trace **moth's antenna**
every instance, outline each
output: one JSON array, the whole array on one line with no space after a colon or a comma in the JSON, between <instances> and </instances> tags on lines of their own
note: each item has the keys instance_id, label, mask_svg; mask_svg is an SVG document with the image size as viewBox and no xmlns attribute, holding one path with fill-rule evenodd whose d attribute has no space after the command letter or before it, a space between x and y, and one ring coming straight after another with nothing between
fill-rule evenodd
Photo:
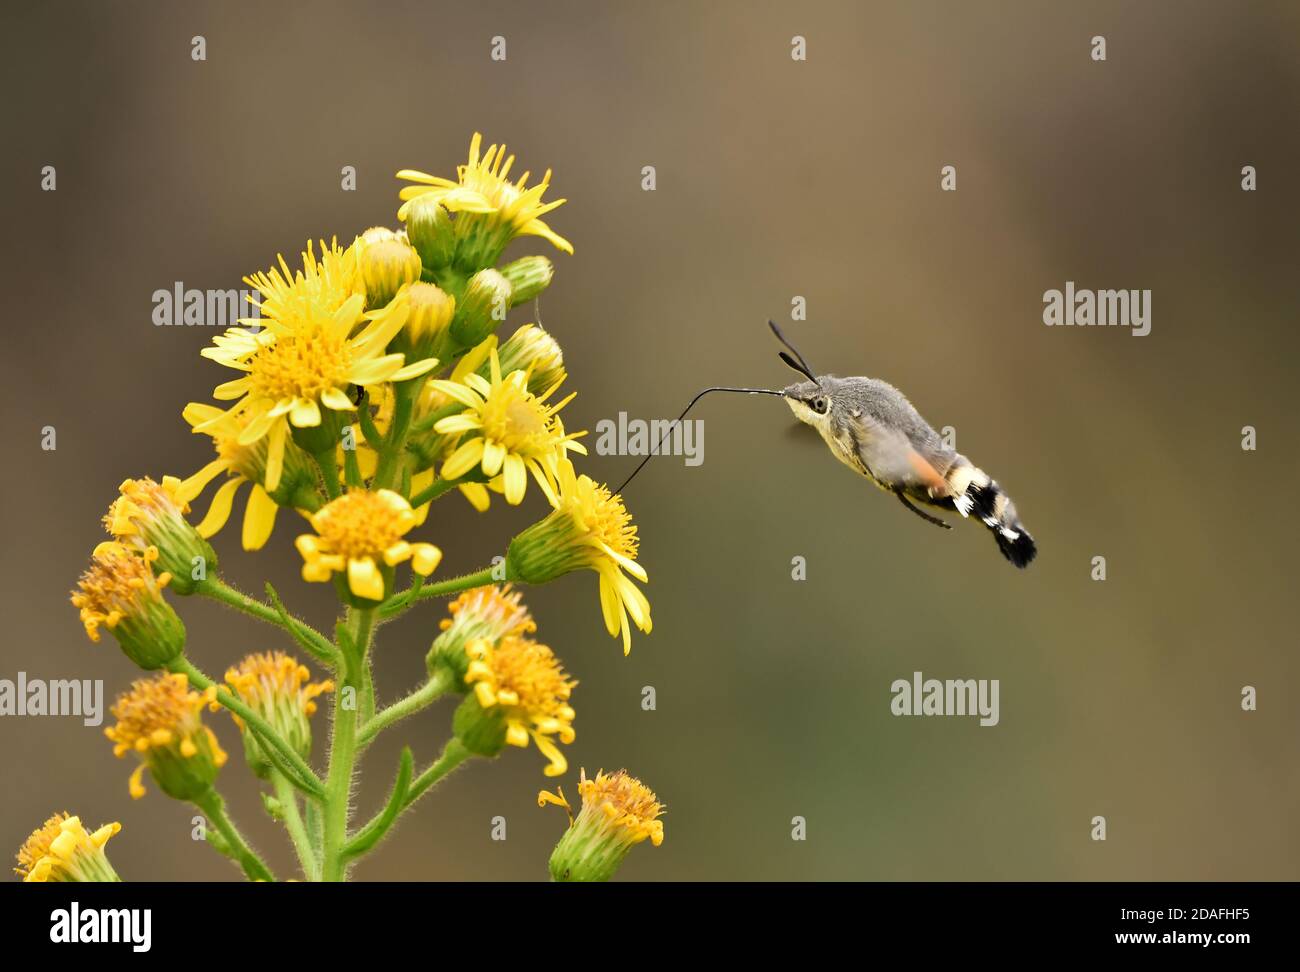
<instances>
[{"instance_id":1,"label":"moth's antenna","mask_svg":"<svg viewBox=\"0 0 1300 972\"><path fill-rule=\"evenodd\" d=\"M784 395L781 391L768 389L729 387L718 386L704 389L695 396L674 422L670 426L652 450L647 454L615 492L621 494L627 486L646 464L652 456L659 454L661 448L676 427L685 417L696 403L707 394L713 392L725 392L749 394L762 394L780 396Z\"/></svg>"},{"instance_id":2,"label":"moth's antenna","mask_svg":"<svg viewBox=\"0 0 1300 972\"><path fill-rule=\"evenodd\" d=\"M778 340L793 354L794 358L785 352L779 352L781 359L794 370L803 374L811 380L817 383L817 377L798 350L793 346L773 320L769 319L768 323L770 328Z\"/></svg>"}]
</instances>

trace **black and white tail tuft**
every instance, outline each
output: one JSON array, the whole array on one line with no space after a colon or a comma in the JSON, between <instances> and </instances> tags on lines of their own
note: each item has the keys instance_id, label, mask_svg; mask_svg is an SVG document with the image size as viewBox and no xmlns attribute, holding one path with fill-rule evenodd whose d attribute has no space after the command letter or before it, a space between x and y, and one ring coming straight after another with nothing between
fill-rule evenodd
<instances>
[{"instance_id":1,"label":"black and white tail tuft","mask_svg":"<svg viewBox=\"0 0 1300 972\"><path fill-rule=\"evenodd\" d=\"M948 475L950 484L959 488L952 504L965 517L976 516L993 534L998 547L1006 559L1018 568L1024 568L1035 558L1037 551L1035 540L1020 521L1013 503L997 483L973 465L960 465Z\"/></svg>"}]
</instances>

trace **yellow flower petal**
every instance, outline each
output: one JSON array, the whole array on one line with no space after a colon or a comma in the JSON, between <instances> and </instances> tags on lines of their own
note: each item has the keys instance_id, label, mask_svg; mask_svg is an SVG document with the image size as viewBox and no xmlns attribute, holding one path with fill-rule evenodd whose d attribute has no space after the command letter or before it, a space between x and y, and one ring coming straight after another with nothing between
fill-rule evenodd
<instances>
[{"instance_id":1,"label":"yellow flower petal","mask_svg":"<svg viewBox=\"0 0 1300 972\"><path fill-rule=\"evenodd\" d=\"M348 562L348 577L350 590L358 597L376 601L384 599L384 581L376 564L373 559L367 557L360 559L353 559Z\"/></svg>"},{"instance_id":2,"label":"yellow flower petal","mask_svg":"<svg viewBox=\"0 0 1300 972\"><path fill-rule=\"evenodd\" d=\"M262 549L274 528L278 507L261 485L254 483L246 503L242 534L242 548L249 551Z\"/></svg>"}]
</instances>

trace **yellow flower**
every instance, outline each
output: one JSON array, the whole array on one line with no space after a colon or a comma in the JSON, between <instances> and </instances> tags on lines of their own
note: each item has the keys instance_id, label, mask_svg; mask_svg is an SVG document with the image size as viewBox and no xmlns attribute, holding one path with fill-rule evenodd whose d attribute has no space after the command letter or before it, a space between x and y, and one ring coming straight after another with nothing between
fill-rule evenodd
<instances>
[{"instance_id":1,"label":"yellow flower","mask_svg":"<svg viewBox=\"0 0 1300 972\"><path fill-rule=\"evenodd\" d=\"M557 413L573 398L573 393L554 405L545 400L558 388L558 384L539 397L528 391L528 372L516 370L503 378L496 350L490 352L490 380L471 372L458 381L432 380L427 384L467 407L463 412L438 420L433 429L440 434L470 433L444 462L441 472L443 479L458 479L478 466L489 479L502 474L506 501L515 506L524 498L529 472L552 503L555 497L551 484L558 464L571 451L586 454L585 448L574 439L586 433L566 434Z\"/></svg>"},{"instance_id":2,"label":"yellow flower","mask_svg":"<svg viewBox=\"0 0 1300 972\"><path fill-rule=\"evenodd\" d=\"M130 777L129 791L132 797L138 799L146 793L140 778L147 767L163 792L177 799L191 800L208 790L227 758L213 733L201 722L200 713L205 704L215 708L216 687L212 686L202 692L191 691L185 674L160 675L134 682L130 690L119 697L112 709L117 725L106 729L105 734L114 744L114 755L120 758L133 751L142 761Z\"/></svg>"},{"instance_id":3,"label":"yellow flower","mask_svg":"<svg viewBox=\"0 0 1300 972\"><path fill-rule=\"evenodd\" d=\"M656 848L663 842L663 823L658 819L665 810L654 792L624 770L607 775L599 771L594 779L588 779L582 769L579 784L582 805L576 819L561 789L554 794L544 791L538 794L539 807L548 804L562 806L570 815L570 826L558 843L550 859L551 876L558 881L604 881L610 879L633 846L648 839Z\"/></svg>"},{"instance_id":4,"label":"yellow flower","mask_svg":"<svg viewBox=\"0 0 1300 972\"><path fill-rule=\"evenodd\" d=\"M176 496L188 502L194 500L215 479L225 472L228 477L214 494L207 513L195 528L201 536L212 537L223 527L229 518L236 495L244 483L251 483L242 524L241 542L244 550L258 550L264 546L273 529L279 507L276 501L262 485L267 473L268 446L266 437L245 445L239 439L250 421L247 413L232 415L208 404L191 402L182 413L195 432L209 435L218 457L182 482ZM274 494L289 505L298 486L314 483L314 475L302 450L291 441L283 442L280 483Z\"/></svg>"},{"instance_id":5,"label":"yellow flower","mask_svg":"<svg viewBox=\"0 0 1300 972\"><path fill-rule=\"evenodd\" d=\"M652 629L649 600L623 571L644 583L648 581L647 573L636 561L639 546L637 531L620 497L584 475L577 476L571 462L566 459L557 463L557 495L553 500L554 511L544 519L526 528L512 540L507 555L507 577L527 583L544 583L576 569L590 569L598 573L601 608L610 635L623 638L624 654L630 653L631 639L629 620L647 635Z\"/></svg>"},{"instance_id":6,"label":"yellow flower","mask_svg":"<svg viewBox=\"0 0 1300 972\"><path fill-rule=\"evenodd\" d=\"M312 748L312 736L309 719L317 709L316 696L333 690L333 681L311 683L309 670L294 658L280 651L258 654L251 654L226 672L225 680L244 702L277 730L278 734L304 759L309 758ZM243 732L246 756L256 775L266 778L272 766L252 733ZM243 720L237 715L233 718L242 731L245 727Z\"/></svg>"},{"instance_id":7,"label":"yellow flower","mask_svg":"<svg viewBox=\"0 0 1300 972\"><path fill-rule=\"evenodd\" d=\"M462 411L463 404L435 388L432 381L426 381L415 403L412 428L407 440L407 449L414 454L423 472L412 477L412 495L434 482L434 468L442 464L462 437L461 433L443 434L436 432L431 423L439 418ZM487 363L491 349L496 346L497 339L494 334L461 357L449 380L457 382ZM461 483L456 487L478 512L485 512L490 506L489 489L501 493L503 488L500 475L489 483L471 482ZM391 395L381 396L379 409L375 417L376 423L382 433L391 414ZM362 472L366 472L365 455L362 451ZM417 487L417 477L425 479ZM427 513L427 504L420 511Z\"/></svg>"},{"instance_id":8,"label":"yellow flower","mask_svg":"<svg viewBox=\"0 0 1300 972\"><path fill-rule=\"evenodd\" d=\"M365 314L365 294L354 292L356 274L301 273L289 284L275 271L276 281L256 283L270 290L262 306L264 330L229 329L201 354L245 374L214 389L218 400L239 400L222 417L200 422L195 431L207 432L225 418L243 417L247 422L236 437L237 445L249 446L267 437L268 447L264 485L268 493L277 490L283 470L286 438L291 426L298 429L322 429L329 449L337 438L337 413L355 409L347 390L350 385L367 386L387 381L401 381L425 373L437 364L432 359L406 365L402 354L385 354L386 347L405 322L409 306L402 295L378 311ZM330 421L323 426L322 406L330 412Z\"/></svg>"},{"instance_id":9,"label":"yellow flower","mask_svg":"<svg viewBox=\"0 0 1300 972\"><path fill-rule=\"evenodd\" d=\"M430 672L437 663L447 666L454 675L453 685L462 685L469 662L466 650L469 642L481 640L493 645L508 637L535 633L537 627L522 599L522 594L506 586L489 585L465 591L447 605L450 616L440 621L441 633L434 642L427 659Z\"/></svg>"},{"instance_id":10,"label":"yellow flower","mask_svg":"<svg viewBox=\"0 0 1300 972\"><path fill-rule=\"evenodd\" d=\"M431 574L441 559L441 551L433 544L408 542L402 538L418 521L417 514L401 495L391 490L383 489L377 491L353 490L335 499L309 517L317 535L305 534L297 538L296 545L305 562L301 573L308 582L328 582L334 573L346 571L350 590L355 597L378 601L384 598L385 580L379 564L391 567L410 559L413 571L423 576Z\"/></svg>"},{"instance_id":11,"label":"yellow flower","mask_svg":"<svg viewBox=\"0 0 1300 972\"><path fill-rule=\"evenodd\" d=\"M90 567L83 573L70 600L78 610L87 635L93 643L99 641L101 627L106 627L114 634L126 655L139 666L148 670L161 668L181 654L185 643L185 627L161 593L172 578L166 571L156 574L151 564L160 556L154 546L139 553L115 540L98 544L93 553Z\"/></svg>"},{"instance_id":12,"label":"yellow flower","mask_svg":"<svg viewBox=\"0 0 1300 972\"><path fill-rule=\"evenodd\" d=\"M302 254L303 270L291 271L282 255L278 255L279 267L249 275L243 280L260 292L263 300L254 302L262 318L240 321L249 325L275 324L289 330L315 322L319 317L332 315L353 297L365 295L365 284L360 271L360 257L366 241L342 249L335 238L328 245L321 241L321 256L317 258L310 240Z\"/></svg>"},{"instance_id":13,"label":"yellow flower","mask_svg":"<svg viewBox=\"0 0 1300 972\"><path fill-rule=\"evenodd\" d=\"M495 645L481 638L465 646L469 662L463 681L473 688L454 716L454 731L468 750L481 755L494 756L507 744L526 748L530 737L549 762L543 773L549 777L564 774L568 764L555 742L573 743L575 713L568 700L577 683L567 678L560 663L549 647L523 637L508 635Z\"/></svg>"},{"instance_id":14,"label":"yellow flower","mask_svg":"<svg viewBox=\"0 0 1300 972\"><path fill-rule=\"evenodd\" d=\"M119 487L120 495L111 505L104 519L105 528L117 540L143 554L153 547L158 553L156 571L170 574L174 591L185 595L193 590L194 582L192 576L196 559L202 561L205 572L217 568L217 558L210 545L184 517L189 508L178 478L166 476L161 484L147 477L139 480L126 479Z\"/></svg>"},{"instance_id":15,"label":"yellow flower","mask_svg":"<svg viewBox=\"0 0 1300 972\"><path fill-rule=\"evenodd\" d=\"M33 832L17 853L18 866L14 871L23 877L24 882L119 882L119 878L106 857L103 848L107 841L121 830L120 822L105 824L91 834L87 832L78 817L71 817L65 812L52 815L42 827Z\"/></svg>"},{"instance_id":16,"label":"yellow flower","mask_svg":"<svg viewBox=\"0 0 1300 972\"><path fill-rule=\"evenodd\" d=\"M522 235L540 236L570 255L574 249L568 241L554 233L541 217L563 204L563 199L543 203L542 198L549 187L551 172L547 170L540 183L528 189L529 173L525 172L516 183L507 179L515 158L507 155L505 146L491 145L480 158L482 135L475 132L471 142L467 165L458 166L458 180L453 181L415 170L403 169L396 177L416 184L402 188L399 195L404 202L398 212L399 219L406 220L413 200L424 198L433 200L451 212L469 214L481 223L473 229L486 237L471 265L479 267L490 266L511 238ZM458 237L466 230L458 229Z\"/></svg>"}]
</instances>

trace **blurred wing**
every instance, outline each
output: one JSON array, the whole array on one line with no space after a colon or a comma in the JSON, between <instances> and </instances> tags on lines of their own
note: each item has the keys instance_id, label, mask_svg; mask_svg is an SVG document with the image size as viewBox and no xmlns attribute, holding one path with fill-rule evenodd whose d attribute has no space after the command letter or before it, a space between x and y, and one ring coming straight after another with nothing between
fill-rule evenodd
<instances>
[{"instance_id":1,"label":"blurred wing","mask_svg":"<svg viewBox=\"0 0 1300 972\"><path fill-rule=\"evenodd\" d=\"M902 432L888 427L867 415L857 417L863 430L858 439L858 455L873 478L886 486L911 490L927 496L946 495L948 487L944 477L931 461L914 447Z\"/></svg>"}]
</instances>

